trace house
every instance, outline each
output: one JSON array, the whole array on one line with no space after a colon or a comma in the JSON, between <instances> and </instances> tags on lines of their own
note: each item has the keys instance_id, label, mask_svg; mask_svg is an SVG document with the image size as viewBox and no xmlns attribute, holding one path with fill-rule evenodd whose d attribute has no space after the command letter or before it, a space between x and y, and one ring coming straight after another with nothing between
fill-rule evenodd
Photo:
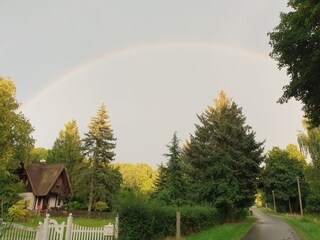
<instances>
[{"instance_id":1,"label":"house","mask_svg":"<svg viewBox=\"0 0 320 240\"><path fill-rule=\"evenodd\" d=\"M59 209L63 204L63 199L69 195L71 191L71 186L67 170L64 164L47 164L44 162L34 162L26 166L21 176L26 192L19 194L25 200L30 200L29 210L47 210L55 208Z\"/></svg>"}]
</instances>

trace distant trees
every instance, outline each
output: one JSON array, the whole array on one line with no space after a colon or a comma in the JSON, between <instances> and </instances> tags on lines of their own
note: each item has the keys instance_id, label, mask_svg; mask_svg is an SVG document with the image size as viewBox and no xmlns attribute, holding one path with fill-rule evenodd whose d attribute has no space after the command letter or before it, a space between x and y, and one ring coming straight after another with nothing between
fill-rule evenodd
<instances>
[{"instance_id":1,"label":"distant trees","mask_svg":"<svg viewBox=\"0 0 320 240\"><path fill-rule=\"evenodd\" d=\"M270 44L273 49L271 53L271 57L278 61L279 68L287 68L287 74L291 77L291 82L283 88L284 92L282 96L279 100L280 104L286 102L293 97L297 100L300 100L304 104L303 109L311 127L318 127L320 124L320 87L319 83L320 67L320 56L319 52L320 36L319 26L320 2L316 1L289 0L287 5L291 8L289 12L280 14L281 19L279 25L275 28L273 32L269 33L270 39Z\"/></svg>"},{"instance_id":2,"label":"distant trees","mask_svg":"<svg viewBox=\"0 0 320 240\"><path fill-rule=\"evenodd\" d=\"M187 173L191 184L189 192L193 200L198 203L207 203L217 207L226 218L231 220L237 217L237 212L252 205L254 201L257 188L257 180L260 176L260 165L263 161L262 150L262 143L255 140L255 134L250 127L244 123L246 119L239 107L227 97L226 93L222 91L217 99L215 99L215 107L208 106L204 113L198 116L200 124L196 124L196 132L190 137L190 141L185 148L185 159L186 163L189 167Z\"/></svg>"},{"instance_id":3,"label":"distant trees","mask_svg":"<svg viewBox=\"0 0 320 240\"><path fill-rule=\"evenodd\" d=\"M156 178L156 171L150 166L146 164L142 163L114 163L113 166L116 169L118 169L122 176L122 187L123 189L136 191L143 194L148 194L154 191L155 185L154 187L154 182Z\"/></svg>"},{"instance_id":4,"label":"distant trees","mask_svg":"<svg viewBox=\"0 0 320 240\"><path fill-rule=\"evenodd\" d=\"M265 201L271 203L273 202L272 195L272 191L275 191L276 205L278 211L287 212L299 212L299 205L297 183L297 177L301 178L300 179L301 191L302 192L303 202L305 202L306 197L308 188L307 184L305 180L305 174L304 170L306 166L306 161L302 154L298 150L297 146L290 144L287 148L283 150L278 147L273 147L268 153L266 158L265 165L263 172L263 185Z\"/></svg>"},{"instance_id":5,"label":"distant trees","mask_svg":"<svg viewBox=\"0 0 320 240\"><path fill-rule=\"evenodd\" d=\"M30 123L21 112L17 112L20 105L16 99L16 88L14 82L7 78L0 77L0 197L14 197L21 189L18 178L15 174L19 168L29 161L29 154L34 145L34 140L32 136L33 128Z\"/></svg>"}]
</instances>

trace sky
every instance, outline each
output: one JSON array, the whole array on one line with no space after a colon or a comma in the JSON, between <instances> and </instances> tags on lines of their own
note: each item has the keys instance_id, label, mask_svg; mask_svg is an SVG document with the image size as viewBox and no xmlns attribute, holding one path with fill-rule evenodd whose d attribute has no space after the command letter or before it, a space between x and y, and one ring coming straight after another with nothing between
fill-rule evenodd
<instances>
[{"instance_id":1,"label":"sky","mask_svg":"<svg viewBox=\"0 0 320 240\"><path fill-rule=\"evenodd\" d=\"M286 104L281 105L275 102L282 94L282 87L290 82L285 69L279 70L276 62L268 56L271 51L268 34L279 22L279 13L289 11L286 0L157 0L114 1L106 0L62 0L50 1L30 0L26 1L8 0L0 0L0 75L9 77L15 82L17 89L17 98L21 105L20 111L29 119L35 130L36 147L51 148L61 129L73 118L77 121L81 138L87 130L90 119L95 116L100 105L104 102L109 113L113 131L117 140L116 161L125 162L143 162L155 167L166 160L163 155L168 151L167 146L176 130L182 145L195 130L194 124L198 123L197 114L202 114L208 105L213 106L213 99L218 97L220 91L224 90L232 100L240 106L247 118L246 122L256 133L256 141L264 141L265 152L276 146L284 148L289 143L296 143L297 132L302 129L303 114L300 103L293 100Z\"/></svg>"}]
</instances>

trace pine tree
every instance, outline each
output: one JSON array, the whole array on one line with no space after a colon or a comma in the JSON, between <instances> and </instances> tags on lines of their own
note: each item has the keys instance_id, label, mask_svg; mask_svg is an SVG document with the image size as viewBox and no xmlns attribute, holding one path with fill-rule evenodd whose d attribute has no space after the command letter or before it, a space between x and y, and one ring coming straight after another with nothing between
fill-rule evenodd
<instances>
[{"instance_id":1,"label":"pine tree","mask_svg":"<svg viewBox=\"0 0 320 240\"><path fill-rule=\"evenodd\" d=\"M196 130L194 135L191 135L190 140L184 150L186 164L189 166L188 176L191 184L190 198L199 203L208 203L218 208L225 217L232 221L236 217L239 210L249 207L253 202L257 187L257 179L260 174L260 168L259 166L263 159L262 154L262 143L255 142L255 133L250 129L252 128L244 123L246 119L239 107L227 97L226 93L221 91L219 98L214 100L215 107L208 106L204 113L197 116L201 124L196 124Z\"/></svg>"},{"instance_id":2,"label":"pine tree","mask_svg":"<svg viewBox=\"0 0 320 240\"><path fill-rule=\"evenodd\" d=\"M101 200L110 199L112 194L120 183L119 176L108 164L114 160L115 154L114 149L116 146L115 140L106 108L103 103L98 110L97 115L91 119L89 126L89 131L85 135L83 142L83 152L86 157L87 161L82 170L82 175L79 179L83 183L80 185L86 184L88 191L88 213L90 214L93 204L97 199ZM111 183L115 182L114 186L107 187L108 182ZM111 187L115 187L115 189L111 189Z\"/></svg>"},{"instance_id":3,"label":"pine tree","mask_svg":"<svg viewBox=\"0 0 320 240\"><path fill-rule=\"evenodd\" d=\"M163 155L168 158L168 163L165 165L160 165L159 172L159 178L156 184L157 190L156 195L161 198L167 198L168 203L173 203L178 206L182 203L183 199L185 199L186 182L185 175L185 171L183 163L181 159L181 149L179 145L179 140L176 132L175 132L171 141L167 146L168 147L169 153Z\"/></svg>"}]
</instances>

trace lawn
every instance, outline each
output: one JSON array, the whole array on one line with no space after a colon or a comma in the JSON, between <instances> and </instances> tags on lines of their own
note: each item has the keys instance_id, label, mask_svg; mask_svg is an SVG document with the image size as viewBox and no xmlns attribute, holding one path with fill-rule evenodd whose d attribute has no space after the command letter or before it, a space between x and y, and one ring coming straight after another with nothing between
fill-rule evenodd
<instances>
[{"instance_id":1,"label":"lawn","mask_svg":"<svg viewBox=\"0 0 320 240\"><path fill-rule=\"evenodd\" d=\"M192 235L185 237L185 240L240 240L250 229L252 225L256 219L253 217L248 217L245 221L241 223L227 224L219 225L202 232L192 234Z\"/></svg>"},{"instance_id":2,"label":"lawn","mask_svg":"<svg viewBox=\"0 0 320 240\"><path fill-rule=\"evenodd\" d=\"M100 227L106 225L110 223L114 223L114 219L109 219L93 217L89 218L85 217L74 217L72 222L78 225L90 227ZM34 216L29 218L25 221L17 222L18 223L25 226L35 227L38 226L39 221L43 222L45 218L41 217L36 217ZM67 221L67 217L63 217L59 216L60 217L52 217L52 219L55 219L59 223L65 222L66 225Z\"/></svg>"}]
</instances>

